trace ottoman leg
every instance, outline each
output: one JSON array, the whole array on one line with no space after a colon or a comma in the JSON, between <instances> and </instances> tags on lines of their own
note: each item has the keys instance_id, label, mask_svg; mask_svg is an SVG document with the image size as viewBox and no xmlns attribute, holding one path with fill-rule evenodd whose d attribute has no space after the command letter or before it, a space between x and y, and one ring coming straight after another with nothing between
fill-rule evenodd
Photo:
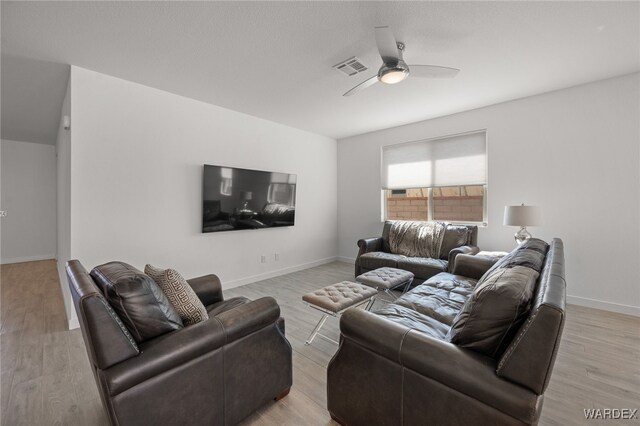
<instances>
[{"instance_id":1,"label":"ottoman leg","mask_svg":"<svg viewBox=\"0 0 640 426\"><path fill-rule=\"evenodd\" d=\"M316 336L328 317L328 315L324 314L317 324L316 326L305 343L305 345L310 345Z\"/></svg>"},{"instance_id":2,"label":"ottoman leg","mask_svg":"<svg viewBox=\"0 0 640 426\"><path fill-rule=\"evenodd\" d=\"M370 298L366 305L364 309L366 311L370 311L370 310L373 306L375 302L375 296L374 296Z\"/></svg>"},{"instance_id":3,"label":"ottoman leg","mask_svg":"<svg viewBox=\"0 0 640 426\"><path fill-rule=\"evenodd\" d=\"M413 281L413 278L409 279L404 287L403 294L407 292L410 288L411 285Z\"/></svg>"},{"instance_id":4,"label":"ottoman leg","mask_svg":"<svg viewBox=\"0 0 640 426\"><path fill-rule=\"evenodd\" d=\"M399 296L397 296L390 290L392 289L384 289L384 292L392 298L392 300L394 300L398 299Z\"/></svg>"}]
</instances>

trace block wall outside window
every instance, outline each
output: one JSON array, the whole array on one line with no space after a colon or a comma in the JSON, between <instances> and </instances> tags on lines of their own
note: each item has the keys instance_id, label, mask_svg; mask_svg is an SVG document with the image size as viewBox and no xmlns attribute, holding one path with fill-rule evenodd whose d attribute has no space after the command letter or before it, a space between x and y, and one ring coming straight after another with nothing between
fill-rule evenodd
<instances>
[{"instance_id":1,"label":"block wall outside window","mask_svg":"<svg viewBox=\"0 0 640 426\"><path fill-rule=\"evenodd\" d=\"M390 220L434 220L454 222L484 222L485 193L484 186L464 186L437 188L420 188L406 189L404 194L391 195L391 191L385 191L386 201L386 218ZM432 214L429 214L430 204L428 199L431 194Z\"/></svg>"},{"instance_id":2,"label":"block wall outside window","mask_svg":"<svg viewBox=\"0 0 640 426\"><path fill-rule=\"evenodd\" d=\"M428 220L428 197L389 197L387 200L387 218L393 220Z\"/></svg>"}]
</instances>

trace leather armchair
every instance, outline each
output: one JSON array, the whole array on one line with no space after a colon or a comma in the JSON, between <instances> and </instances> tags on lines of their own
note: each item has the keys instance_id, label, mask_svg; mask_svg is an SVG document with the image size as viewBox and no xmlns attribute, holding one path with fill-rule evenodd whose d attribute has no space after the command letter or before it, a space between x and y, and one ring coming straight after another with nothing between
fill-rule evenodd
<instances>
[{"instance_id":1,"label":"leather armchair","mask_svg":"<svg viewBox=\"0 0 640 426\"><path fill-rule=\"evenodd\" d=\"M224 300L219 279L213 274L187 281L209 312L209 320L137 344L102 294L91 277L77 259L67 263L68 280L93 373L111 425L175 425L180 424L201 425L234 425L270 400L282 398L287 394L292 384L292 350L284 335L284 321L280 316L280 310L274 298L266 297L252 301L242 298Z\"/></svg>"}]
</instances>

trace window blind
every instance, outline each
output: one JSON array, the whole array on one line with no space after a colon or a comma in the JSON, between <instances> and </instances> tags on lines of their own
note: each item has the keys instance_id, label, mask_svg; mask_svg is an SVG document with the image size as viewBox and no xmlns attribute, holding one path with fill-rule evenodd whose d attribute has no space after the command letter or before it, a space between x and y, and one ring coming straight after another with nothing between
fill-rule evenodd
<instances>
[{"instance_id":1,"label":"window blind","mask_svg":"<svg viewBox=\"0 0 640 426\"><path fill-rule=\"evenodd\" d=\"M469 185L483 185L487 183L486 157L486 131L477 132L435 139L386 146L382 147L382 189L399 189L425 187L435 187Z\"/></svg>"}]
</instances>

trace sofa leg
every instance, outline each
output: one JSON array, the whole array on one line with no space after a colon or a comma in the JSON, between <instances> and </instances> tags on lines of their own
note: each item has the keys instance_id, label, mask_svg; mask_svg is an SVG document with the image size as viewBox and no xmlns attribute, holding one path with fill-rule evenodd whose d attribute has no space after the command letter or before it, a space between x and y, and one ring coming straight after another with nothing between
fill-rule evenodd
<instances>
[{"instance_id":1,"label":"sofa leg","mask_svg":"<svg viewBox=\"0 0 640 426\"><path fill-rule=\"evenodd\" d=\"M290 391L291 388L288 388L285 390L280 394L273 399L276 401L278 401L282 399L288 395Z\"/></svg>"}]
</instances>

